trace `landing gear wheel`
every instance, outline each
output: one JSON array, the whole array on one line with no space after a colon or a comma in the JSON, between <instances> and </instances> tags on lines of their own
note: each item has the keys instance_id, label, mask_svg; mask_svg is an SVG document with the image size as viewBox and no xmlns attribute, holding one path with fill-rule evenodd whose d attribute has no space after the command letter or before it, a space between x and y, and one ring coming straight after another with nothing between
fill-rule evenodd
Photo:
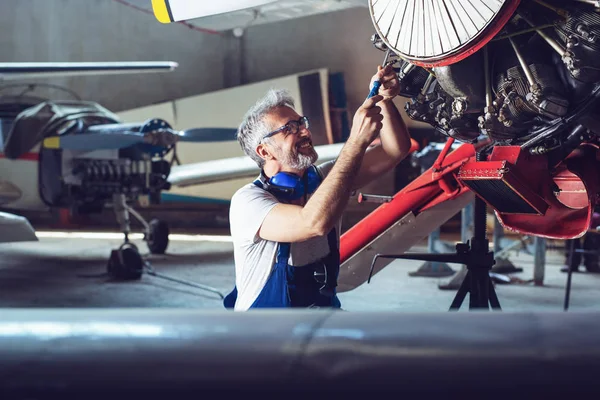
<instances>
[{"instance_id":1,"label":"landing gear wheel","mask_svg":"<svg viewBox=\"0 0 600 400\"><path fill-rule=\"evenodd\" d=\"M108 262L107 269L108 274L112 277L119 280L137 280L141 278L144 266L144 262L136 246L130 243L126 243L116 250L112 250L111 255Z\"/></svg>"},{"instance_id":2,"label":"landing gear wheel","mask_svg":"<svg viewBox=\"0 0 600 400\"><path fill-rule=\"evenodd\" d=\"M169 240L169 229L167 223L163 221L157 219L153 219L149 224L149 231L146 236L146 242L149 249L152 254L164 254L168 246Z\"/></svg>"}]
</instances>

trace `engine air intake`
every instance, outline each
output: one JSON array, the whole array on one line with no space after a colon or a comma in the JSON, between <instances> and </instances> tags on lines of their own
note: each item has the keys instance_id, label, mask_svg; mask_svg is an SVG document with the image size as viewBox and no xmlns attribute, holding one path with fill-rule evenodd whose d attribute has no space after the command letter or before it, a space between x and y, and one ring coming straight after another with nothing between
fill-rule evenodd
<instances>
[{"instance_id":1,"label":"engine air intake","mask_svg":"<svg viewBox=\"0 0 600 400\"><path fill-rule=\"evenodd\" d=\"M458 178L474 192L500 213L505 214L529 214L544 215L549 205L523 181L515 172L511 170L511 164L505 161L486 161L484 162L471 162L467 163L460 169Z\"/></svg>"},{"instance_id":2,"label":"engine air intake","mask_svg":"<svg viewBox=\"0 0 600 400\"><path fill-rule=\"evenodd\" d=\"M375 29L386 45L403 58L419 66L431 67L449 65L457 62L474 53L490 41L504 26L510 19L521 0L424 1L418 0L369 0L369 10Z\"/></svg>"}]
</instances>

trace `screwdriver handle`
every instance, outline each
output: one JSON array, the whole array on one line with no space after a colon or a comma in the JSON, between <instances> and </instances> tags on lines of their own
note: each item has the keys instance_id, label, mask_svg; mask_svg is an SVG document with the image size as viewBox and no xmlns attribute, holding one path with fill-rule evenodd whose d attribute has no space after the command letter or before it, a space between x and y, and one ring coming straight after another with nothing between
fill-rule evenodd
<instances>
[{"instance_id":1,"label":"screwdriver handle","mask_svg":"<svg viewBox=\"0 0 600 400\"><path fill-rule=\"evenodd\" d=\"M379 81L375 81L373 87L370 92L368 96L368 98L370 98L378 94L379 89L381 86L381 82Z\"/></svg>"}]
</instances>

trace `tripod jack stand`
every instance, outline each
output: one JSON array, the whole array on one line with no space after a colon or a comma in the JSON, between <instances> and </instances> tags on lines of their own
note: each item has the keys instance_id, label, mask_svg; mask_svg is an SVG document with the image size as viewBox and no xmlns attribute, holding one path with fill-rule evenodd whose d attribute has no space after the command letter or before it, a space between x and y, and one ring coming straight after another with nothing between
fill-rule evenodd
<instances>
[{"instance_id":1,"label":"tripod jack stand","mask_svg":"<svg viewBox=\"0 0 600 400\"><path fill-rule=\"evenodd\" d=\"M396 255L377 254L374 258L371 267L371 276L377 258L389 258L419 260L446 263L457 263L466 265L467 273L451 305L449 310L459 310L468 292L470 294L469 301L469 309L482 309L489 310L490 305L492 309L501 310L500 304L491 279L488 274L495 263L493 252L489 251L489 241L486 234L486 203L476 196L474 208L474 234L470 242L456 244L456 253L441 254L419 253Z\"/></svg>"}]
</instances>

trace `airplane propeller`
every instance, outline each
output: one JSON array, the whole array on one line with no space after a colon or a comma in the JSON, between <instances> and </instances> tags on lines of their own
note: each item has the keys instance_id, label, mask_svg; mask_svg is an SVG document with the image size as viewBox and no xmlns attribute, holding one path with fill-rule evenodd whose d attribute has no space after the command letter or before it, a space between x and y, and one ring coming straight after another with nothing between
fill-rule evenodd
<instances>
[{"instance_id":1,"label":"airplane propeller","mask_svg":"<svg viewBox=\"0 0 600 400\"><path fill-rule=\"evenodd\" d=\"M229 128L191 128L178 133L180 141L189 142L212 142L231 141L235 141L237 130Z\"/></svg>"},{"instance_id":2,"label":"airplane propeller","mask_svg":"<svg viewBox=\"0 0 600 400\"><path fill-rule=\"evenodd\" d=\"M126 148L138 144L144 144L153 146L168 147L173 145L177 142L193 142L197 143L210 142L234 141L237 130L230 128L195 128L182 131L177 131L170 129L158 129L145 132L133 131L126 130L116 133L113 127L110 131L91 133L86 132L46 138L43 143L44 147L50 149L86 150L90 151Z\"/></svg>"}]
</instances>

